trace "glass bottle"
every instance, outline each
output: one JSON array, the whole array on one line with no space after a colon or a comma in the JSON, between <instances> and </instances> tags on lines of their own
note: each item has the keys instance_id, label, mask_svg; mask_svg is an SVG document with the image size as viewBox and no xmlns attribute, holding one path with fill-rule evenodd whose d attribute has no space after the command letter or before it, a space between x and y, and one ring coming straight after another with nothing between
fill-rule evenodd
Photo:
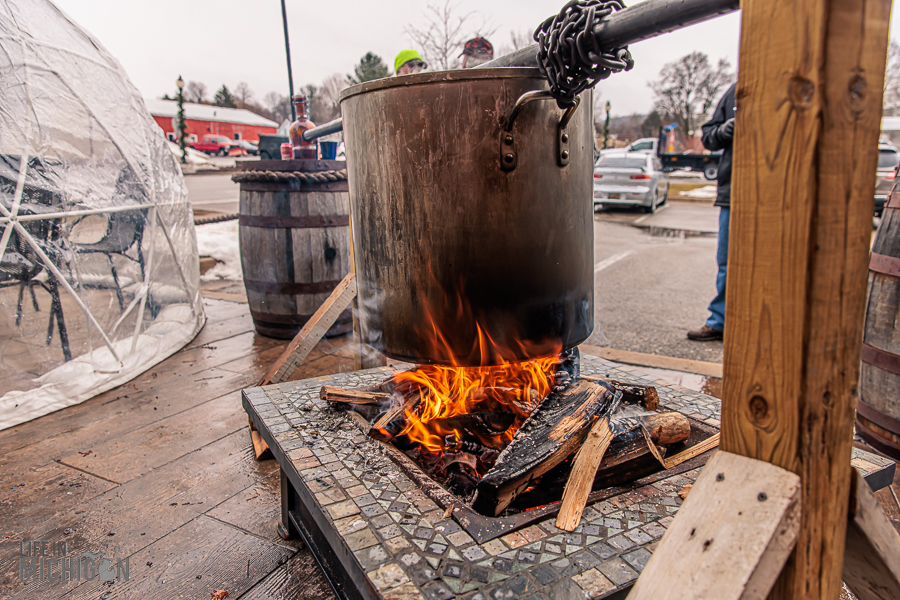
<instances>
[{"instance_id":1,"label":"glass bottle","mask_svg":"<svg viewBox=\"0 0 900 600\"><path fill-rule=\"evenodd\" d=\"M317 159L317 144L315 140L311 141L304 141L301 136L304 131L314 128L315 124L309 119L308 104L307 97L302 95L295 95L293 99L296 115L296 119L291 125L289 134L293 150L293 159Z\"/></svg>"}]
</instances>

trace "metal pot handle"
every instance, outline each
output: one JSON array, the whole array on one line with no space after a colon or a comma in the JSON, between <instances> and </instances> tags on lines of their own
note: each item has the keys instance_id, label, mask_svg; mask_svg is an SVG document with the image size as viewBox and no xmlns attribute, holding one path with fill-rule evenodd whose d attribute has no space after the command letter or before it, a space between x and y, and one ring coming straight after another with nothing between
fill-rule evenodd
<instances>
[{"instance_id":1,"label":"metal pot handle","mask_svg":"<svg viewBox=\"0 0 900 600\"><path fill-rule=\"evenodd\" d=\"M501 169L505 171L513 171L517 165L517 154L513 129L514 122L526 104L532 101L553 99L549 90L528 91L519 97L509 115L505 120L500 132L500 159ZM578 95L575 99L575 104L567 109L560 120L557 130L557 162L559 167L565 167L569 161L569 138L566 128L579 104L581 99Z\"/></svg>"}]
</instances>

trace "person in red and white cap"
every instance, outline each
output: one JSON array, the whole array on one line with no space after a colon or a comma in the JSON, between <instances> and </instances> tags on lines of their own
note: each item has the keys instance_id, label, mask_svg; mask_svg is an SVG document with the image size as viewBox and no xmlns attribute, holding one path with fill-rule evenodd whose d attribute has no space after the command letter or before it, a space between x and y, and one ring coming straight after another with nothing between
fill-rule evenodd
<instances>
[{"instance_id":1,"label":"person in red and white cap","mask_svg":"<svg viewBox=\"0 0 900 600\"><path fill-rule=\"evenodd\" d=\"M476 37L466 42L462 54L462 69L471 68L489 61L493 59L494 55L492 44L482 37Z\"/></svg>"}]
</instances>

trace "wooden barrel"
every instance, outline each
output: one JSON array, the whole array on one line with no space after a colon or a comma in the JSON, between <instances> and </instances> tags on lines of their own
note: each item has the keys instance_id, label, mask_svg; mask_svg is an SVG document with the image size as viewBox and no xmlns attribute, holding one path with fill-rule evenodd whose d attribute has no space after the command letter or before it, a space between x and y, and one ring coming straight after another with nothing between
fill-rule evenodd
<instances>
[{"instance_id":1,"label":"wooden barrel","mask_svg":"<svg viewBox=\"0 0 900 600\"><path fill-rule=\"evenodd\" d=\"M293 160L262 160L248 164L235 178L240 181L240 244L243 278L252 318L257 332L268 337L287 339L294 337L350 270L349 193L346 179L321 183L310 181L306 174L345 170L345 161ZM327 336L341 335L353 329L351 314L348 308L327 332Z\"/></svg>"},{"instance_id":2,"label":"wooden barrel","mask_svg":"<svg viewBox=\"0 0 900 600\"><path fill-rule=\"evenodd\" d=\"M857 432L872 446L900 460L900 321L900 236L900 191L896 184L886 202L881 224L876 235L869 265L868 294L862 353L861 376L857 409Z\"/></svg>"}]
</instances>

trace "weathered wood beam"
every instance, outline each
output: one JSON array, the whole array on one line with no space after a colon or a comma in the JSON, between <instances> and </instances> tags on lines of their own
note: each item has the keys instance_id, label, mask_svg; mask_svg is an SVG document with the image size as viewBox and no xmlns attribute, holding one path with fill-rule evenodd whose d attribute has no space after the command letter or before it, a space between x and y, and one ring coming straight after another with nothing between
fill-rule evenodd
<instances>
[{"instance_id":1,"label":"weathered wood beam","mask_svg":"<svg viewBox=\"0 0 900 600\"><path fill-rule=\"evenodd\" d=\"M882 100L891 0L744 0L743 4L732 189L722 414L722 450L764 460L801 475L804 513L796 549L773 593L773 598L837 598L840 589L850 480L847 468L851 453L853 412L859 373L860 345Z\"/></svg>"},{"instance_id":2,"label":"weathered wood beam","mask_svg":"<svg viewBox=\"0 0 900 600\"><path fill-rule=\"evenodd\" d=\"M726 452L717 452L701 473L629 595L629 600L679 600L687 598L726 600L765 600L795 543L800 526L800 478L795 474L766 462Z\"/></svg>"},{"instance_id":3,"label":"weathered wood beam","mask_svg":"<svg viewBox=\"0 0 900 600\"><path fill-rule=\"evenodd\" d=\"M851 469L853 483L850 502L850 512L842 575L843 580L859 600L895 600L900 598L900 535L891 524L868 485L858 471Z\"/></svg>"},{"instance_id":4,"label":"weathered wood beam","mask_svg":"<svg viewBox=\"0 0 900 600\"><path fill-rule=\"evenodd\" d=\"M288 379L300 365L312 349L356 296L356 281L355 274L351 271L335 288L326 300L306 323L288 345L282 354L269 369L260 381L258 385L262 386L270 384L279 383Z\"/></svg>"}]
</instances>

